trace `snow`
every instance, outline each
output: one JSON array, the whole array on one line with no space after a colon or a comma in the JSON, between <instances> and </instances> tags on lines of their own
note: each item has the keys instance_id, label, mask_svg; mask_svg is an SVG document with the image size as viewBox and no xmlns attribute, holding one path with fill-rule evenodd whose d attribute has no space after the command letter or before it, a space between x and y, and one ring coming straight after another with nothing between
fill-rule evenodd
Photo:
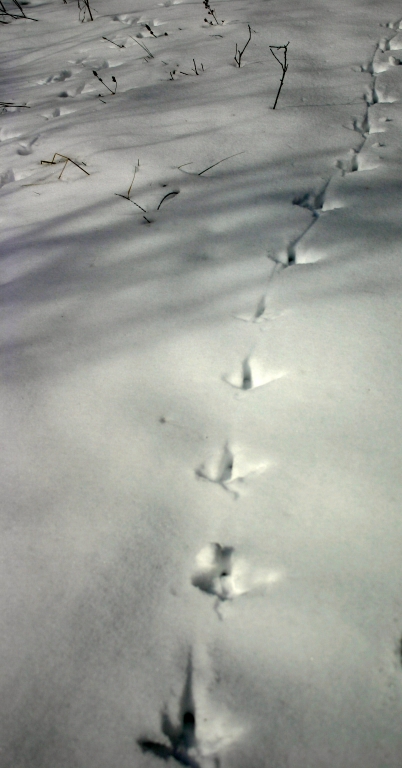
<instances>
[{"instance_id":1,"label":"snow","mask_svg":"<svg viewBox=\"0 0 402 768\"><path fill-rule=\"evenodd\" d=\"M402 756L401 439L401 227L402 25L399 2L292 0L210 0L220 24L206 24L202 0L93 0L94 21L81 21L74 0L30 0L22 7L33 20L0 16L1 53L0 128L2 514L1 768L156 768L163 764L210 768L400 768ZM282 73L268 46L288 43L288 69L276 110L272 109ZM253 34L238 68L233 56L247 41L249 23Z\"/></svg>"}]
</instances>

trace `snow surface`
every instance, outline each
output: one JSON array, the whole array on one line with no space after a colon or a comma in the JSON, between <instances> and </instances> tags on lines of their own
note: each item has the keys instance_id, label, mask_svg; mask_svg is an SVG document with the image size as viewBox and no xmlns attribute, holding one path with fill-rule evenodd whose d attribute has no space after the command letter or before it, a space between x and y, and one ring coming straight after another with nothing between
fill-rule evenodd
<instances>
[{"instance_id":1,"label":"snow surface","mask_svg":"<svg viewBox=\"0 0 402 768\"><path fill-rule=\"evenodd\" d=\"M211 768L400 768L402 761L401 355L402 9L397 0L210 0L220 24L207 24L202 0L93 0L94 21L81 20L74 0L31 0L22 7L34 21L1 16L0 97L6 104L0 116L2 512L0 768L156 768L163 764ZM282 72L268 46L288 43L289 67L276 110L272 108ZM239 68L232 57L247 41L249 23L253 34Z\"/></svg>"}]
</instances>

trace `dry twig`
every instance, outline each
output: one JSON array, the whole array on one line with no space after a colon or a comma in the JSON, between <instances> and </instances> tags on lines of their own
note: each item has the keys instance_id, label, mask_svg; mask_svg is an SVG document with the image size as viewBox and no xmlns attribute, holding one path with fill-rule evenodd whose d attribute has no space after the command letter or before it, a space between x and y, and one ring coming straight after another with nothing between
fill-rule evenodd
<instances>
[{"instance_id":1,"label":"dry twig","mask_svg":"<svg viewBox=\"0 0 402 768\"><path fill-rule=\"evenodd\" d=\"M277 104L287 70L288 69L287 52L289 41L286 45L278 46L269 46L272 54L277 61L280 65L282 69L282 75L279 87L274 104L273 109L275 109ZM274 52L274 50L284 50L283 58L283 62Z\"/></svg>"}]
</instances>

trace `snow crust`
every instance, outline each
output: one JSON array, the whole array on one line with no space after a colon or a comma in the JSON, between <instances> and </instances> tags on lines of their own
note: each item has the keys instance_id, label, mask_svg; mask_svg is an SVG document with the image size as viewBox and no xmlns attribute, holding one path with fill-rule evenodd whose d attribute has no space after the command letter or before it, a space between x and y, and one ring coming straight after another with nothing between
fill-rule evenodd
<instances>
[{"instance_id":1,"label":"snow crust","mask_svg":"<svg viewBox=\"0 0 402 768\"><path fill-rule=\"evenodd\" d=\"M204 22L207 12L201 0L94 0L93 21L81 20L74 0L29 0L22 6L29 19L1 18L0 128L2 516L1 758L1 768L156 768L163 763L206 768L400 768L402 759L401 340L402 23L398 1L210 0L220 24ZM276 110L272 109L282 73L268 46L288 43L289 67ZM253 33L239 68L232 57L248 38L248 23Z\"/></svg>"}]
</instances>

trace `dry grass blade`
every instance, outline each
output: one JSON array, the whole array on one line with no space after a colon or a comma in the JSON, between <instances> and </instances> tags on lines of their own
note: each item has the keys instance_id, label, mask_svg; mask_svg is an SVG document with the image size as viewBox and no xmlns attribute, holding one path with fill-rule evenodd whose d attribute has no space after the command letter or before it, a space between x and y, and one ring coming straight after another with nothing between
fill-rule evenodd
<instances>
[{"instance_id":1,"label":"dry grass blade","mask_svg":"<svg viewBox=\"0 0 402 768\"><path fill-rule=\"evenodd\" d=\"M63 168L58 178L60 179L65 169L68 162L70 162L85 173L88 177L90 174L76 162L69 157L66 156L59 153L55 153L51 161L43 160L42 159L41 164L51 164L53 165L58 164L54 158L59 157L65 160Z\"/></svg>"},{"instance_id":2,"label":"dry grass blade","mask_svg":"<svg viewBox=\"0 0 402 768\"><path fill-rule=\"evenodd\" d=\"M136 39L133 37L129 35L129 37L141 47L143 48L143 49L147 54L149 56L152 58L154 58L153 54L150 51L145 44L141 43Z\"/></svg>"},{"instance_id":3,"label":"dry grass blade","mask_svg":"<svg viewBox=\"0 0 402 768\"><path fill-rule=\"evenodd\" d=\"M167 200L169 198L177 196L179 193L179 191L174 191L167 193L162 199L157 208L157 210L159 210L163 202Z\"/></svg>"},{"instance_id":4,"label":"dry grass blade","mask_svg":"<svg viewBox=\"0 0 402 768\"><path fill-rule=\"evenodd\" d=\"M196 175L200 176L202 175L209 170L223 162L231 158L245 153L245 151L241 151L243 152L236 153L227 157L226 157L219 161L209 166L205 169Z\"/></svg>"},{"instance_id":5,"label":"dry grass blade","mask_svg":"<svg viewBox=\"0 0 402 768\"><path fill-rule=\"evenodd\" d=\"M137 203L126 196L118 193L115 193L115 195L120 197L128 201L133 204L146 214L147 211Z\"/></svg>"}]
</instances>

